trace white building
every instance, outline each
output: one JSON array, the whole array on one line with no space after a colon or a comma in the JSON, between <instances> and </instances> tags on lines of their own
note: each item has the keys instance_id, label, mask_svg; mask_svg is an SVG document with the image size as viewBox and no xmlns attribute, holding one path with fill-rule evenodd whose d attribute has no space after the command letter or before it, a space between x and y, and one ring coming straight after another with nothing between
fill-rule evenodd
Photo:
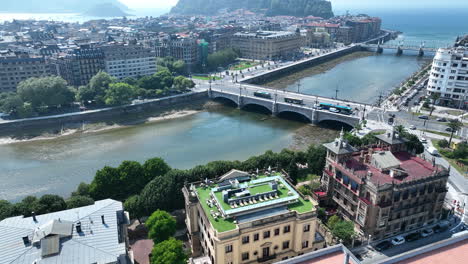
<instances>
[{"instance_id":1,"label":"white building","mask_svg":"<svg viewBox=\"0 0 468 264\"><path fill-rule=\"evenodd\" d=\"M127 227L129 223L129 214L123 210L122 202L109 199L105 200L97 201L92 205L47 214L28 217L21 216L11 217L0 221L0 264L30 264L34 263L49 264L89 264L93 263L106 264L133 264L133 254L128 248Z\"/></svg>"},{"instance_id":2,"label":"white building","mask_svg":"<svg viewBox=\"0 0 468 264\"><path fill-rule=\"evenodd\" d=\"M456 47L452 48L442 48L438 50L434 59L427 88L429 97L434 94L439 94L441 99L437 100L439 104L448 106L466 108L468 107L468 47Z\"/></svg>"},{"instance_id":3,"label":"white building","mask_svg":"<svg viewBox=\"0 0 468 264\"><path fill-rule=\"evenodd\" d=\"M111 75L119 79L123 79L128 77L137 78L142 76L153 75L156 71L156 54L150 49L137 45L119 44L105 45L102 48L105 58L105 71Z\"/></svg>"}]
</instances>

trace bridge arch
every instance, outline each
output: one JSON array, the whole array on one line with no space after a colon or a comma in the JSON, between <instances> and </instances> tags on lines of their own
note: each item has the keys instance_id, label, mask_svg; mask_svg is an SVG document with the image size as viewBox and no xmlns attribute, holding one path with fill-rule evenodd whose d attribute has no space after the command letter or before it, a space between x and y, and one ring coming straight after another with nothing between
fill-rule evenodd
<instances>
[{"instance_id":1,"label":"bridge arch","mask_svg":"<svg viewBox=\"0 0 468 264\"><path fill-rule=\"evenodd\" d=\"M272 109L266 106L266 105L254 103L246 103L248 104L243 104L241 108L242 108L242 110L254 112L265 114L272 114Z\"/></svg>"},{"instance_id":2,"label":"bridge arch","mask_svg":"<svg viewBox=\"0 0 468 264\"><path fill-rule=\"evenodd\" d=\"M213 97L212 100L213 100L220 103L231 106L235 107L239 106L238 105L237 101L232 98L223 96L216 96L218 97Z\"/></svg>"},{"instance_id":3,"label":"bridge arch","mask_svg":"<svg viewBox=\"0 0 468 264\"><path fill-rule=\"evenodd\" d=\"M306 115L303 113L292 110L284 110L282 111L277 113L277 116L281 118L288 119L290 119L307 123L311 123L312 122L311 118Z\"/></svg>"}]
</instances>

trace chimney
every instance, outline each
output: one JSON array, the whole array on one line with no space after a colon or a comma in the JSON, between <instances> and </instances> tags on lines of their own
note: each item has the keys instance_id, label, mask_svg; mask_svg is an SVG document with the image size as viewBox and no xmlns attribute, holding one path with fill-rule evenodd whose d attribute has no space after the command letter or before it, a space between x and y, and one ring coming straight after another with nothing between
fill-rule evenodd
<instances>
[{"instance_id":1,"label":"chimney","mask_svg":"<svg viewBox=\"0 0 468 264\"><path fill-rule=\"evenodd\" d=\"M104 215L101 215L102 224L105 224L105 219Z\"/></svg>"},{"instance_id":2,"label":"chimney","mask_svg":"<svg viewBox=\"0 0 468 264\"><path fill-rule=\"evenodd\" d=\"M35 212L33 210L32 215L32 217L34 222L37 222L37 220Z\"/></svg>"},{"instance_id":3,"label":"chimney","mask_svg":"<svg viewBox=\"0 0 468 264\"><path fill-rule=\"evenodd\" d=\"M368 179L372 178L372 172L370 171L367 172L367 177Z\"/></svg>"},{"instance_id":4,"label":"chimney","mask_svg":"<svg viewBox=\"0 0 468 264\"><path fill-rule=\"evenodd\" d=\"M79 233L77 234L82 233L82 231L81 222L77 222L76 227L76 232Z\"/></svg>"},{"instance_id":5,"label":"chimney","mask_svg":"<svg viewBox=\"0 0 468 264\"><path fill-rule=\"evenodd\" d=\"M28 236L23 236L25 237L22 237L23 242L25 246L29 246L30 245L30 241Z\"/></svg>"}]
</instances>

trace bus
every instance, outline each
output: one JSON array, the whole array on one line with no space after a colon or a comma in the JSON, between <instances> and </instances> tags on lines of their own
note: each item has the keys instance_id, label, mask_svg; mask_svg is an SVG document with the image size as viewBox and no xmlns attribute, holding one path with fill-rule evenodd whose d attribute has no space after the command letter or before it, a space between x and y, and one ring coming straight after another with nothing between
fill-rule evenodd
<instances>
[{"instance_id":1,"label":"bus","mask_svg":"<svg viewBox=\"0 0 468 264\"><path fill-rule=\"evenodd\" d=\"M285 97L284 100L285 102L295 104L301 105L303 104L303 100L302 99L298 99Z\"/></svg>"},{"instance_id":2,"label":"bus","mask_svg":"<svg viewBox=\"0 0 468 264\"><path fill-rule=\"evenodd\" d=\"M262 91L256 91L255 93L254 91L254 96L258 97L271 99L272 98L270 93Z\"/></svg>"},{"instance_id":3,"label":"bus","mask_svg":"<svg viewBox=\"0 0 468 264\"><path fill-rule=\"evenodd\" d=\"M339 113L348 115L352 114L352 108L351 108L347 106L343 106L327 103L320 103L319 106L322 109L329 110L332 108L338 109Z\"/></svg>"}]
</instances>

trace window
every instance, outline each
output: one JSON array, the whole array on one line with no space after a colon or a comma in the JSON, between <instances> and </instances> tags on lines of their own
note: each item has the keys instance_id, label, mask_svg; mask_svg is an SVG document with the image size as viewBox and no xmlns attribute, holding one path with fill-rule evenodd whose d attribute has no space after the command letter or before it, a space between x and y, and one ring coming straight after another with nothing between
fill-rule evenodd
<instances>
[{"instance_id":1,"label":"window","mask_svg":"<svg viewBox=\"0 0 468 264\"><path fill-rule=\"evenodd\" d=\"M290 244L290 241L284 241L282 247L283 251L285 249L288 249Z\"/></svg>"},{"instance_id":2,"label":"window","mask_svg":"<svg viewBox=\"0 0 468 264\"><path fill-rule=\"evenodd\" d=\"M260 234L256 233L253 235L253 239L254 241L258 241L259 239L259 235Z\"/></svg>"},{"instance_id":3,"label":"window","mask_svg":"<svg viewBox=\"0 0 468 264\"><path fill-rule=\"evenodd\" d=\"M232 245L228 245L226 246L225 247L225 253L230 253L234 250L233 249Z\"/></svg>"},{"instance_id":4,"label":"window","mask_svg":"<svg viewBox=\"0 0 468 264\"><path fill-rule=\"evenodd\" d=\"M310 230L310 224L307 224L303 226L303 231L305 232L309 232Z\"/></svg>"},{"instance_id":5,"label":"window","mask_svg":"<svg viewBox=\"0 0 468 264\"><path fill-rule=\"evenodd\" d=\"M242 239L242 244L246 244L249 243L249 238L251 237L247 236L243 236Z\"/></svg>"},{"instance_id":6,"label":"window","mask_svg":"<svg viewBox=\"0 0 468 264\"><path fill-rule=\"evenodd\" d=\"M305 249L303 248L308 248L309 244L309 241L306 241L302 242L302 248Z\"/></svg>"},{"instance_id":7,"label":"window","mask_svg":"<svg viewBox=\"0 0 468 264\"><path fill-rule=\"evenodd\" d=\"M249 252L246 252L242 253L242 260L244 261L249 259Z\"/></svg>"},{"instance_id":8,"label":"window","mask_svg":"<svg viewBox=\"0 0 468 264\"><path fill-rule=\"evenodd\" d=\"M265 238L269 238L270 236L270 231L265 231L263 235L264 240Z\"/></svg>"},{"instance_id":9,"label":"window","mask_svg":"<svg viewBox=\"0 0 468 264\"><path fill-rule=\"evenodd\" d=\"M278 228L277 227L274 231L274 235L277 236L280 234L280 229Z\"/></svg>"},{"instance_id":10,"label":"window","mask_svg":"<svg viewBox=\"0 0 468 264\"><path fill-rule=\"evenodd\" d=\"M288 225L284 227L283 233L289 233L290 231L290 225Z\"/></svg>"}]
</instances>

